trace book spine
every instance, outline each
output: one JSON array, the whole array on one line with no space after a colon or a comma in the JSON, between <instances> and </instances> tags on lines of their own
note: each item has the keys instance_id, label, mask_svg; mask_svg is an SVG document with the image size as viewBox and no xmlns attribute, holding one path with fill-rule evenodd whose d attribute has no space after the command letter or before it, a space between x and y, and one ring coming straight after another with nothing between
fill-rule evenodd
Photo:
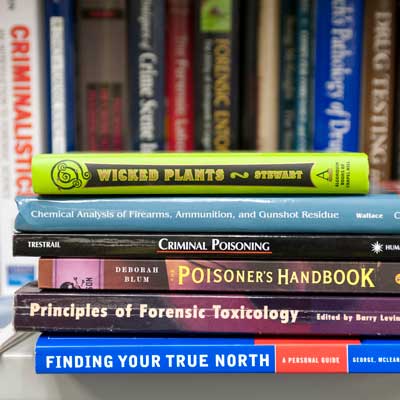
<instances>
[{"instance_id":1,"label":"book spine","mask_svg":"<svg viewBox=\"0 0 400 400\"><path fill-rule=\"evenodd\" d=\"M239 25L240 35L240 69L239 73L240 77L239 82L240 96L239 94L240 106L240 117L239 121L240 129L239 137L241 150L256 150L257 115L258 111L257 97L258 85L257 79L258 39L259 12L260 10L260 0L252 0L254 1L242 2L239 3L240 19Z\"/></svg>"},{"instance_id":2,"label":"book spine","mask_svg":"<svg viewBox=\"0 0 400 400\"><path fill-rule=\"evenodd\" d=\"M0 197L0 218L1 222L0 233L0 246L1 250L0 265L0 294L9 295L20 285L34 278L36 262L32 259L20 259L12 257L12 236L14 221L17 211L13 200L16 195L32 195L31 159L34 154L46 151L45 128L44 116L45 112L44 68L43 27L43 3L27 0L6 1L0 0L0 180L1 184Z\"/></svg>"},{"instance_id":3,"label":"book spine","mask_svg":"<svg viewBox=\"0 0 400 400\"><path fill-rule=\"evenodd\" d=\"M300 153L296 154L231 153L215 154L198 152L189 154L186 162L182 161L180 153L147 154L92 154L44 155L35 157L32 163L35 193L42 194L157 194L232 193L267 193L274 194L284 193L309 194L326 193L365 194L368 190L368 160L366 155L349 153L343 154Z\"/></svg>"},{"instance_id":4,"label":"book spine","mask_svg":"<svg viewBox=\"0 0 400 400\"><path fill-rule=\"evenodd\" d=\"M17 199L19 211L15 226L16 230L24 232L75 232L89 231L110 232L177 232L240 233L338 233L400 234L398 199L397 195L348 196L342 201L337 197L255 197L182 197L170 198L167 203L162 197L137 197L128 199L114 197L99 199L89 199L77 201L62 199L38 199L34 197L22 197Z\"/></svg>"},{"instance_id":5,"label":"book spine","mask_svg":"<svg viewBox=\"0 0 400 400\"><path fill-rule=\"evenodd\" d=\"M279 96L280 100L279 113L279 149L289 151L293 149L294 139L296 110L295 103L296 50L296 0L282 0L280 10L280 34L279 38L280 44L280 63Z\"/></svg>"},{"instance_id":6,"label":"book spine","mask_svg":"<svg viewBox=\"0 0 400 400\"><path fill-rule=\"evenodd\" d=\"M97 289L122 290L154 290L228 292L310 292L362 293L377 294L384 293L399 294L400 263L332 261L251 261L180 259L152 260L122 259L41 258L39 261L38 286L42 288L80 289L84 290Z\"/></svg>"},{"instance_id":7,"label":"book spine","mask_svg":"<svg viewBox=\"0 0 400 400\"><path fill-rule=\"evenodd\" d=\"M363 0L347 0L343 2L338 2L331 0L316 0L315 59L319 61L315 64L314 105L314 150L341 151L359 151L359 146L360 92L361 82L362 41L363 29Z\"/></svg>"},{"instance_id":8,"label":"book spine","mask_svg":"<svg viewBox=\"0 0 400 400\"><path fill-rule=\"evenodd\" d=\"M400 343L395 340L382 341L378 340L365 340L360 346L354 345L348 345L348 364L349 372L354 373L397 373L400 371L399 366Z\"/></svg>"},{"instance_id":9,"label":"book spine","mask_svg":"<svg viewBox=\"0 0 400 400\"><path fill-rule=\"evenodd\" d=\"M70 343L68 339L58 336L53 338L60 345L66 344L66 347L56 346L52 339L43 336L37 341L35 356L35 365L36 373L43 374L86 373L191 373L274 373L274 345L257 345L253 339L238 339L228 340L210 339L196 340L164 339L148 341L137 338L127 339L117 338L100 342L93 337L93 343L77 336L75 343ZM247 361L240 364L235 362L239 355L242 359ZM84 343L84 347L78 347L76 343ZM177 364L177 357L181 360ZM114 346L119 343L118 349ZM86 364L82 363L86 359Z\"/></svg>"},{"instance_id":10,"label":"book spine","mask_svg":"<svg viewBox=\"0 0 400 400\"><path fill-rule=\"evenodd\" d=\"M256 235L180 234L121 234L109 233L105 234L87 233L58 234L44 233L16 233L13 237L13 251L15 256L45 257L50 258L63 257L110 258L149 258L153 259L176 258L182 258L189 254L193 257L208 259L250 260L254 259L275 260L334 260L349 261L349 253L353 261L398 261L400 257L400 235L312 235L308 234Z\"/></svg>"},{"instance_id":11,"label":"book spine","mask_svg":"<svg viewBox=\"0 0 400 400\"><path fill-rule=\"evenodd\" d=\"M392 160L391 177L395 180L400 180L400 121L399 114L398 110L400 110L400 52L396 50L394 55L395 59L395 77L394 84L395 88L394 99L393 122L392 143L393 147L391 152ZM397 18L395 18L395 38L396 44L400 42L400 24L397 23ZM396 16L400 14L400 1L395 0L396 6L395 10Z\"/></svg>"},{"instance_id":12,"label":"book spine","mask_svg":"<svg viewBox=\"0 0 400 400\"><path fill-rule=\"evenodd\" d=\"M75 87L75 0L64 0L60 1L52 0L46 0L45 6L46 74L47 87L48 91L47 102L47 122L48 144L49 151L56 153L62 153L75 150L76 146L76 135L75 98L76 100Z\"/></svg>"},{"instance_id":13,"label":"book spine","mask_svg":"<svg viewBox=\"0 0 400 400\"><path fill-rule=\"evenodd\" d=\"M313 27L314 21L313 16L314 4L313 0L299 0L296 5L296 46L297 52L295 62L295 107L296 111L294 133L293 149L300 151L312 150L312 144L311 125L312 116L311 109L312 105L311 98L312 81L313 47Z\"/></svg>"},{"instance_id":14,"label":"book spine","mask_svg":"<svg viewBox=\"0 0 400 400\"><path fill-rule=\"evenodd\" d=\"M102 0L95 2L87 0L78 1L77 20L77 46L78 84L79 90L78 97L79 103L78 124L79 150L102 151L116 151L130 148L130 129L128 125L128 115L126 111L128 102L127 47L126 39L127 27L127 12L125 0Z\"/></svg>"},{"instance_id":15,"label":"book spine","mask_svg":"<svg viewBox=\"0 0 400 400\"><path fill-rule=\"evenodd\" d=\"M256 142L258 151L276 151L278 147L279 112L278 108L280 103L276 100L279 98L279 18L280 3L279 0L260 0L260 18L258 38L258 102L257 125L257 137Z\"/></svg>"},{"instance_id":16,"label":"book spine","mask_svg":"<svg viewBox=\"0 0 400 400\"><path fill-rule=\"evenodd\" d=\"M14 320L15 329L23 331L68 332L104 333L111 332L169 334L205 333L210 334L289 335L319 336L397 335L400 327L400 311L398 305L399 300L395 297L361 296L321 296L233 294L181 294L96 291L43 291L28 285L16 292L14 306L15 311Z\"/></svg>"},{"instance_id":17,"label":"book spine","mask_svg":"<svg viewBox=\"0 0 400 400\"><path fill-rule=\"evenodd\" d=\"M400 341L379 339L375 341L339 340L286 339L278 340L271 339L215 338L188 339L184 338L135 338L117 337L113 338L49 336L42 335L37 341L35 355L35 363L36 373L47 374L80 373L193 373L197 374L208 373L399 373L400 369L397 361L400 348Z\"/></svg>"},{"instance_id":18,"label":"book spine","mask_svg":"<svg viewBox=\"0 0 400 400\"><path fill-rule=\"evenodd\" d=\"M195 1L195 91L196 95L195 108L195 131L196 149L201 150L211 150L224 151L238 148L239 124L238 116L239 102L239 55L238 0L225 0L221 1L209 0Z\"/></svg>"},{"instance_id":19,"label":"book spine","mask_svg":"<svg viewBox=\"0 0 400 400\"><path fill-rule=\"evenodd\" d=\"M373 186L381 181L390 179L391 175L393 120L394 84L395 40L395 24L396 0L384 0L376 1L366 0L365 5L365 11L364 22L365 26L364 39L363 74L362 117L363 147L365 152L369 155L370 169L370 179Z\"/></svg>"},{"instance_id":20,"label":"book spine","mask_svg":"<svg viewBox=\"0 0 400 400\"><path fill-rule=\"evenodd\" d=\"M164 69L165 39L165 0L140 0L129 2L130 13L129 32L129 42L131 66L131 94L130 98L133 139L133 149L145 152L151 152L165 149L165 73Z\"/></svg>"},{"instance_id":21,"label":"book spine","mask_svg":"<svg viewBox=\"0 0 400 400\"><path fill-rule=\"evenodd\" d=\"M394 373L399 371L398 358L398 353L400 350L400 342L397 340L386 340L382 339L372 340L334 340L336 339L327 340L281 339L283 340L265 339L261 338L254 341L256 346L274 346L275 373L347 373L351 374L356 373Z\"/></svg>"},{"instance_id":22,"label":"book spine","mask_svg":"<svg viewBox=\"0 0 400 400\"><path fill-rule=\"evenodd\" d=\"M194 49L194 4L192 0L167 0L166 7L166 26L167 30L166 43L166 83L167 105L167 126L168 150L173 151L190 151L194 149L194 125L193 121L194 115L193 65Z\"/></svg>"}]
</instances>

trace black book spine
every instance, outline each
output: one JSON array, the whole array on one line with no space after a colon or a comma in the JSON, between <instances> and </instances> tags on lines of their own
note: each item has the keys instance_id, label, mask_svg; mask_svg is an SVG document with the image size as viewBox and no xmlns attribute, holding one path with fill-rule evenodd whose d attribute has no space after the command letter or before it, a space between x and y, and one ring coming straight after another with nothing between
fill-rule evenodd
<instances>
[{"instance_id":1,"label":"black book spine","mask_svg":"<svg viewBox=\"0 0 400 400\"><path fill-rule=\"evenodd\" d=\"M296 118L296 107L295 103L296 91L296 84L295 86L296 75L296 6L298 2L295 0L282 0L280 6L280 35L279 40L280 50L279 95L280 99L279 114L279 149L283 151L290 151L294 149L294 137Z\"/></svg>"},{"instance_id":2,"label":"black book spine","mask_svg":"<svg viewBox=\"0 0 400 400\"><path fill-rule=\"evenodd\" d=\"M76 292L59 290L55 291L38 289L35 285L30 284L17 291L14 299L15 313L14 323L16 330L59 332L117 333L192 334L225 334L272 335L348 336L369 335L398 335L400 328L400 301L399 297L357 296L313 296L235 294L180 294L98 291L93 290Z\"/></svg>"},{"instance_id":3,"label":"black book spine","mask_svg":"<svg viewBox=\"0 0 400 400\"><path fill-rule=\"evenodd\" d=\"M133 149L145 152L151 152L159 150L164 150L165 146L165 95L164 90L165 78L164 74L165 48L165 0L135 0L128 2L129 12L129 42L131 66L131 74L130 79L131 93L130 97L133 139Z\"/></svg>"},{"instance_id":4,"label":"black book spine","mask_svg":"<svg viewBox=\"0 0 400 400\"><path fill-rule=\"evenodd\" d=\"M393 115L393 125L392 168L392 178L396 180L400 180L400 52L396 46L395 57L395 69L394 67L395 81L394 106ZM396 39L396 43L400 43L400 25L396 17L400 15L400 0L396 0L396 14L394 19L395 23Z\"/></svg>"},{"instance_id":5,"label":"black book spine","mask_svg":"<svg viewBox=\"0 0 400 400\"><path fill-rule=\"evenodd\" d=\"M259 0L250 0L240 3L240 62L241 68L239 72L240 78L240 150L256 150L257 115L258 108L257 99L257 88L258 84L257 77L258 24L260 9Z\"/></svg>"},{"instance_id":6,"label":"black book spine","mask_svg":"<svg viewBox=\"0 0 400 400\"><path fill-rule=\"evenodd\" d=\"M252 235L226 235L132 234L69 234L15 233L13 240L13 251L15 256L55 257L130 258L187 258L190 254L190 258L221 259L258 259L262 257L266 260L311 260L398 261L400 257L400 235Z\"/></svg>"}]
</instances>

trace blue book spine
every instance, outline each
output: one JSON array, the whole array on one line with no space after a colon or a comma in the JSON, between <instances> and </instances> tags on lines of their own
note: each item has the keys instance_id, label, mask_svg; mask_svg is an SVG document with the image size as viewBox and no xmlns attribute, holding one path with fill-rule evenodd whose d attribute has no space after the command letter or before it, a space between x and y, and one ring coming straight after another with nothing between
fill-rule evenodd
<instances>
[{"instance_id":1,"label":"blue book spine","mask_svg":"<svg viewBox=\"0 0 400 400\"><path fill-rule=\"evenodd\" d=\"M359 151L360 94L361 86L362 39L363 31L363 0L347 0L340 2L333 0L316 0L315 61L314 107L314 149L332 151Z\"/></svg>"},{"instance_id":2,"label":"blue book spine","mask_svg":"<svg viewBox=\"0 0 400 400\"><path fill-rule=\"evenodd\" d=\"M400 340L390 340L360 341L356 344L349 344L344 341L296 341L284 340L279 341L245 338L191 338L107 337L51 336L41 335L37 341L35 355L35 367L38 374L89 373L105 374L114 373L279 373L310 372L353 373L400 373Z\"/></svg>"},{"instance_id":3,"label":"blue book spine","mask_svg":"<svg viewBox=\"0 0 400 400\"><path fill-rule=\"evenodd\" d=\"M372 340L366 340L362 342L362 345L348 345L348 368L351 373L400 373L400 340L388 340L374 339Z\"/></svg>"},{"instance_id":4,"label":"blue book spine","mask_svg":"<svg viewBox=\"0 0 400 400\"><path fill-rule=\"evenodd\" d=\"M165 18L165 0L136 0L128 2L129 12L129 41L131 65L130 77L131 85L131 92L130 99L132 115L133 149L148 152L164 150L165 146L165 106L164 102L165 95L164 90L165 80L164 76Z\"/></svg>"},{"instance_id":5,"label":"blue book spine","mask_svg":"<svg viewBox=\"0 0 400 400\"><path fill-rule=\"evenodd\" d=\"M253 339L195 338L154 338L104 337L62 337L42 335L37 341L35 355L36 372L57 374L64 373L228 373L274 373L274 346L255 346ZM239 353L250 362L245 364L234 361Z\"/></svg>"},{"instance_id":6,"label":"blue book spine","mask_svg":"<svg viewBox=\"0 0 400 400\"><path fill-rule=\"evenodd\" d=\"M295 73L296 74L295 81L296 90L295 91L295 106L296 112L293 149L300 151L304 151L312 149L311 120L312 116L311 111L312 106L311 102L312 76L312 58L313 52L312 48L313 42L313 0L299 0L296 5L296 47L297 51Z\"/></svg>"},{"instance_id":7,"label":"blue book spine","mask_svg":"<svg viewBox=\"0 0 400 400\"><path fill-rule=\"evenodd\" d=\"M211 197L205 196L155 197L151 196L87 198L49 197L17 197L18 213L15 226L16 230L29 232L38 231L60 232L64 231L169 232L243 232L260 233L283 232L312 233L400 233L400 205L399 196L395 194L373 194L364 196L316 196L272 197L254 196L250 197L228 196Z\"/></svg>"},{"instance_id":8,"label":"blue book spine","mask_svg":"<svg viewBox=\"0 0 400 400\"><path fill-rule=\"evenodd\" d=\"M292 150L294 137L295 123L295 80L296 72L295 68L296 52L296 0L281 0L280 19L280 86L279 129L279 146L280 150Z\"/></svg>"},{"instance_id":9,"label":"blue book spine","mask_svg":"<svg viewBox=\"0 0 400 400\"><path fill-rule=\"evenodd\" d=\"M74 151L76 148L76 113L75 106L76 102L75 83L75 0L46 0L45 9L46 72L47 90L47 117L48 149L54 153L62 153L68 151Z\"/></svg>"}]
</instances>

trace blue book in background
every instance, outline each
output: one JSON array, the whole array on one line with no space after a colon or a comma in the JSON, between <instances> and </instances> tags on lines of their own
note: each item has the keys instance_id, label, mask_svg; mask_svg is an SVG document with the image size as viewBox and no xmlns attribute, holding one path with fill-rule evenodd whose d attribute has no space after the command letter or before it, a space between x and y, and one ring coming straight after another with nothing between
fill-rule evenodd
<instances>
[{"instance_id":1,"label":"blue book in background","mask_svg":"<svg viewBox=\"0 0 400 400\"><path fill-rule=\"evenodd\" d=\"M127 2L129 9L129 53L130 60L129 69L131 91L130 95L133 141L133 149L145 152L151 152L165 149L165 94L164 90L165 82L164 72L165 56L165 0L136 0Z\"/></svg>"},{"instance_id":2,"label":"blue book in background","mask_svg":"<svg viewBox=\"0 0 400 400\"><path fill-rule=\"evenodd\" d=\"M304 373L400 373L400 340L366 340L304 339L228 338L189 338L185 337L177 338L105 336L49 336L42 334L37 341L35 355L36 372L40 374L87 373L102 374L119 373Z\"/></svg>"},{"instance_id":3,"label":"blue book in background","mask_svg":"<svg viewBox=\"0 0 400 400\"><path fill-rule=\"evenodd\" d=\"M45 29L47 100L47 114L48 150L54 153L61 153L76 150L76 119L75 68L75 0L46 0L45 5Z\"/></svg>"},{"instance_id":4,"label":"blue book in background","mask_svg":"<svg viewBox=\"0 0 400 400\"><path fill-rule=\"evenodd\" d=\"M314 149L330 151L359 151L359 124L361 105L360 99L363 25L363 0L347 0L340 2L333 0L316 0L315 57L314 110Z\"/></svg>"}]
</instances>

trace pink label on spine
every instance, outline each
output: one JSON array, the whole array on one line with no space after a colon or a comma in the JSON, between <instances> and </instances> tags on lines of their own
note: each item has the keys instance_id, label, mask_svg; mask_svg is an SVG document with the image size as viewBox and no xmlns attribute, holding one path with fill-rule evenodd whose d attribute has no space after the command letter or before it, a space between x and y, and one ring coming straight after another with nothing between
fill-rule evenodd
<instances>
[{"instance_id":1,"label":"pink label on spine","mask_svg":"<svg viewBox=\"0 0 400 400\"><path fill-rule=\"evenodd\" d=\"M103 260L91 259L65 259L59 260L55 259L53 262L53 287L67 289L103 289Z\"/></svg>"}]
</instances>

